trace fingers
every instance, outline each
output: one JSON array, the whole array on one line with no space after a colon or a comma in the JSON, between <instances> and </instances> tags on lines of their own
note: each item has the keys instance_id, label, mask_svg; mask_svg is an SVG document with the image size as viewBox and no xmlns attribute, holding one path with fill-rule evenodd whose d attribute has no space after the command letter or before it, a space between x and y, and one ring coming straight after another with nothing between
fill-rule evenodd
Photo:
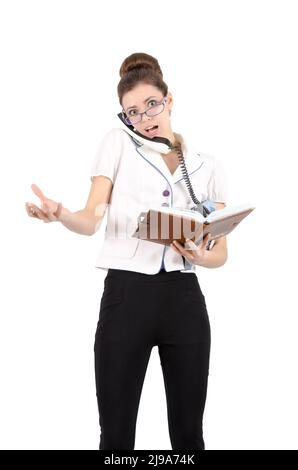
<instances>
[{"instance_id":1,"label":"fingers","mask_svg":"<svg viewBox=\"0 0 298 470\"><path fill-rule=\"evenodd\" d=\"M25 205L27 213L30 217L32 217L40 219L44 221L45 222L49 222L49 220L46 214L39 208L35 205L31 203L26 203Z\"/></svg>"},{"instance_id":2,"label":"fingers","mask_svg":"<svg viewBox=\"0 0 298 470\"><path fill-rule=\"evenodd\" d=\"M171 245L171 246L176 252L183 255L183 256L187 256L191 258L193 257L192 251L195 251L199 249L206 249L206 245L210 242L211 235L209 232L197 246L192 240L188 239L186 241L183 248L183 246L177 241L175 239Z\"/></svg>"},{"instance_id":3,"label":"fingers","mask_svg":"<svg viewBox=\"0 0 298 470\"><path fill-rule=\"evenodd\" d=\"M205 247L208 243L210 241L211 235L212 234L208 233L204 236L203 240L200 241L200 243L196 244L192 241L188 239L186 241L186 247L192 249L196 249L201 248L201 249L205 248Z\"/></svg>"},{"instance_id":4,"label":"fingers","mask_svg":"<svg viewBox=\"0 0 298 470\"><path fill-rule=\"evenodd\" d=\"M42 209L46 217L51 221L55 220L56 218L52 216L52 214L48 205L44 202L43 201L42 208Z\"/></svg>"},{"instance_id":5,"label":"fingers","mask_svg":"<svg viewBox=\"0 0 298 470\"><path fill-rule=\"evenodd\" d=\"M62 203L58 203L57 208L55 212L53 212L53 215L57 218L59 218L62 210Z\"/></svg>"},{"instance_id":6,"label":"fingers","mask_svg":"<svg viewBox=\"0 0 298 470\"><path fill-rule=\"evenodd\" d=\"M33 191L39 198L43 200L47 198L46 197L41 190L37 185L33 183L31 186L31 187Z\"/></svg>"},{"instance_id":7,"label":"fingers","mask_svg":"<svg viewBox=\"0 0 298 470\"><path fill-rule=\"evenodd\" d=\"M189 259L193 259L194 257L192 254L190 249L186 249L182 247L182 245L177 241L175 239L171 245L171 246L174 250L175 251L179 254Z\"/></svg>"},{"instance_id":8,"label":"fingers","mask_svg":"<svg viewBox=\"0 0 298 470\"><path fill-rule=\"evenodd\" d=\"M211 234L209 233L204 236L203 240L201 240L199 244L196 245L194 242L188 239L186 241L185 247L190 249L194 249L195 250L199 248L201 249L205 249L206 245L209 243L211 236Z\"/></svg>"},{"instance_id":9,"label":"fingers","mask_svg":"<svg viewBox=\"0 0 298 470\"><path fill-rule=\"evenodd\" d=\"M62 203L57 203L56 210L54 211L50 208L46 202L43 202L43 209L46 215L49 219L51 221L56 221L59 217L61 213L62 209Z\"/></svg>"},{"instance_id":10,"label":"fingers","mask_svg":"<svg viewBox=\"0 0 298 470\"><path fill-rule=\"evenodd\" d=\"M26 207L28 215L38 218L40 218L46 222L59 220L62 210L62 203L55 203L55 201L48 199L37 185L33 183L31 187L33 191L42 201L42 205L41 209L37 207L32 204L27 203L26 203ZM53 204L55 208L55 211L53 211ZM29 205L27 210L27 204Z\"/></svg>"},{"instance_id":11,"label":"fingers","mask_svg":"<svg viewBox=\"0 0 298 470\"><path fill-rule=\"evenodd\" d=\"M181 254L178 248L174 245L177 245L173 242L173 244L172 242L170 246L177 254Z\"/></svg>"},{"instance_id":12,"label":"fingers","mask_svg":"<svg viewBox=\"0 0 298 470\"><path fill-rule=\"evenodd\" d=\"M204 238L202 244L202 248L205 249L207 245L210 241L211 237L211 235L209 232Z\"/></svg>"},{"instance_id":13,"label":"fingers","mask_svg":"<svg viewBox=\"0 0 298 470\"><path fill-rule=\"evenodd\" d=\"M190 250L195 250L199 247L191 240L187 239L184 245L184 248Z\"/></svg>"}]
</instances>

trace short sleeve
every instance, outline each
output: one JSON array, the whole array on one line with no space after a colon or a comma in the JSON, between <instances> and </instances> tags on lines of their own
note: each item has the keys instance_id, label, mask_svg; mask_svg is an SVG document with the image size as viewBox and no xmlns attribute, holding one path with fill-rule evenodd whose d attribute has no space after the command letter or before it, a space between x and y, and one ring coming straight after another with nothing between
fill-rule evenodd
<instances>
[{"instance_id":1,"label":"short sleeve","mask_svg":"<svg viewBox=\"0 0 298 470\"><path fill-rule=\"evenodd\" d=\"M122 150L122 136L121 129L113 128L106 133L100 142L96 151L91 167L90 178L92 182L92 176L98 176L100 175L108 177L112 182L114 184L116 177L121 156Z\"/></svg>"},{"instance_id":2,"label":"short sleeve","mask_svg":"<svg viewBox=\"0 0 298 470\"><path fill-rule=\"evenodd\" d=\"M221 161L214 157L213 158L213 167L210 179L208 185L208 198L216 202L220 202L227 203L228 193L228 182L227 173Z\"/></svg>"}]
</instances>

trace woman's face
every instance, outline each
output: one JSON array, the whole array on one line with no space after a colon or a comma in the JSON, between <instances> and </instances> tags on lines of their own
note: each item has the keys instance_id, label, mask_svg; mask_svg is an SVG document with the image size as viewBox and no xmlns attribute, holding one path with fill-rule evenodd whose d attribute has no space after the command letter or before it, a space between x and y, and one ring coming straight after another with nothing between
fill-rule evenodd
<instances>
[{"instance_id":1,"label":"woman's face","mask_svg":"<svg viewBox=\"0 0 298 470\"><path fill-rule=\"evenodd\" d=\"M139 112L143 112L149 108L153 107L158 103L162 101L164 97L161 91L153 85L140 83L130 91L125 93L122 100L122 107L128 119L134 116ZM157 136L168 137L171 141L173 137L173 133L171 129L170 116L170 112L173 102L172 95L168 93L164 108L164 109L160 114L152 116L142 115L142 120L132 124L135 129L143 135L150 138ZM158 126L157 131L151 132L151 133L145 130L150 126Z\"/></svg>"}]
</instances>

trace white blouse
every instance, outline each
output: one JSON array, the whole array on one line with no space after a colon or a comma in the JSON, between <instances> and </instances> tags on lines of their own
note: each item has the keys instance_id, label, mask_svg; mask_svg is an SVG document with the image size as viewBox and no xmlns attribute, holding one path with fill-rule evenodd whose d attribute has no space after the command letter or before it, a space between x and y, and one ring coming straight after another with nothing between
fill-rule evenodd
<instances>
[{"instance_id":1,"label":"white blouse","mask_svg":"<svg viewBox=\"0 0 298 470\"><path fill-rule=\"evenodd\" d=\"M104 241L100 252L97 257L95 266L106 271L110 268L134 271L149 274L157 274L162 267L167 271L195 272L197 267L168 246L145 240L131 237L137 227L137 219L140 213L157 206L177 207L190 209L194 204L189 194L179 165L172 175L160 153L140 143L121 128L113 128L104 135L95 154L91 169L90 177L101 175L108 177L113 183L112 195L107 210L107 222ZM175 137L182 143L182 149L188 174L196 197L201 201L209 199L215 202L227 203L227 175L220 161L213 156L205 153L198 153L185 139L181 134L174 133Z\"/></svg>"}]
</instances>

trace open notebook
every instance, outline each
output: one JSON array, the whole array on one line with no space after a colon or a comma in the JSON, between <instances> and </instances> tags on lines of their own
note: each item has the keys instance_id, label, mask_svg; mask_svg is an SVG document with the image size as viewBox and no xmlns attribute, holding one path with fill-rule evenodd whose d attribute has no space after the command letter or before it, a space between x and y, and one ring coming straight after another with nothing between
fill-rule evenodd
<instances>
[{"instance_id":1,"label":"open notebook","mask_svg":"<svg viewBox=\"0 0 298 470\"><path fill-rule=\"evenodd\" d=\"M137 223L138 225L132 236L142 239L162 244L170 245L174 239L180 242L183 247L187 239L191 239L197 246L209 232L212 235L209 243L216 239L226 235L232 231L241 221L255 209L251 204L242 204L238 206L226 207L223 209L212 211L206 218L200 213L189 209L165 207L154 207L145 212L140 212Z\"/></svg>"}]
</instances>

